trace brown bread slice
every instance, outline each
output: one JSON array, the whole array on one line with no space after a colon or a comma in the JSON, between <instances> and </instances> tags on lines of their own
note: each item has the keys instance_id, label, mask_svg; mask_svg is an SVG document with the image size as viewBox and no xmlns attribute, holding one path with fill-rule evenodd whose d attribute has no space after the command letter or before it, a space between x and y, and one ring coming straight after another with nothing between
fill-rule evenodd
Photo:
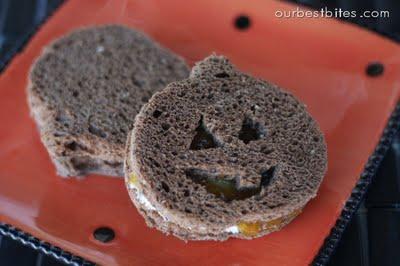
<instances>
[{"instance_id":1,"label":"brown bread slice","mask_svg":"<svg viewBox=\"0 0 400 266\"><path fill-rule=\"evenodd\" d=\"M327 151L324 138L317 124L307 112L305 106L289 93L268 82L240 73L225 57L212 55L199 63L193 68L189 79L169 84L164 90L155 94L141 110L135 121L135 126L128 141L125 165L125 180L131 199L144 217L148 225L185 240L224 240L230 237L252 239L280 229L298 215L307 202L315 196L327 168Z\"/></svg>"},{"instance_id":2,"label":"brown bread slice","mask_svg":"<svg viewBox=\"0 0 400 266\"><path fill-rule=\"evenodd\" d=\"M95 173L113 176L123 176L123 165L124 151L127 134L132 128L135 117L144 103L150 98L153 93L165 87L168 83L185 78L189 75L189 70L183 60L160 46L141 33L122 26L111 25L78 30L56 41L46 48L31 70L28 96L31 112L39 127L41 138L56 166L58 174L62 176L81 176L90 173Z\"/></svg>"}]
</instances>

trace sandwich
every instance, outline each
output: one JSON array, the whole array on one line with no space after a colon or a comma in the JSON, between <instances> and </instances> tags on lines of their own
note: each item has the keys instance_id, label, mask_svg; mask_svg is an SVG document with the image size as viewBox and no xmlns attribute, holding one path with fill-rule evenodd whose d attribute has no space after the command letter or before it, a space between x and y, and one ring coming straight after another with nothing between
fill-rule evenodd
<instances>
[{"instance_id":1,"label":"sandwich","mask_svg":"<svg viewBox=\"0 0 400 266\"><path fill-rule=\"evenodd\" d=\"M181 58L159 45L140 32L119 25L109 25L82 29L71 33L57 40L46 48L31 69L27 93L31 113L38 126L41 139L49 154L60 176L82 176L92 173L123 177L123 166L126 138L132 128L135 117L144 103L157 91L162 89L171 82L189 77L189 69Z\"/></svg>"},{"instance_id":2,"label":"sandwich","mask_svg":"<svg viewBox=\"0 0 400 266\"><path fill-rule=\"evenodd\" d=\"M187 79L170 83L165 89L155 94L142 108L136 117L133 129L128 136L125 164L125 182L131 199L149 226L184 240L225 240L232 237L250 239L262 236L281 229L299 215L307 203L316 196L327 167L327 149L324 137L317 123L307 111L305 105L288 92L275 85L239 71L223 56L212 55L195 65Z\"/></svg>"}]
</instances>

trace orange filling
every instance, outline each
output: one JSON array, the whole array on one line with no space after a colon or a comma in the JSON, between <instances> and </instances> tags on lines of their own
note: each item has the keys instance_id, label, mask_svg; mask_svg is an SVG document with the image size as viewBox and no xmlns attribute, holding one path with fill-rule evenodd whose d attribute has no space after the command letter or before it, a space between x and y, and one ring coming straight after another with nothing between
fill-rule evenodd
<instances>
[{"instance_id":1,"label":"orange filling","mask_svg":"<svg viewBox=\"0 0 400 266\"><path fill-rule=\"evenodd\" d=\"M255 222L239 222L238 225L239 230L243 235L251 237L256 235L262 230L262 226L261 222L257 222L259 221Z\"/></svg>"},{"instance_id":2,"label":"orange filling","mask_svg":"<svg viewBox=\"0 0 400 266\"><path fill-rule=\"evenodd\" d=\"M292 219L298 215L302 210L303 209L298 209L286 216L277 218L269 221L267 222L262 222L258 221L254 222L242 222L244 221L239 222L237 226L238 226L240 233L244 235L244 236L251 237L258 235L262 230L269 230L280 227L284 222Z\"/></svg>"}]
</instances>

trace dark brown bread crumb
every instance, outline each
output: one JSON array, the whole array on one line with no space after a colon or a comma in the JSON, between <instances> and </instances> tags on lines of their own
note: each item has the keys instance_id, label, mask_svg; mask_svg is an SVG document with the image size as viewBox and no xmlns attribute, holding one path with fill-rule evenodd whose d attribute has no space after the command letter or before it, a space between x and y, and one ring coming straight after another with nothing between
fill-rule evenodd
<instances>
[{"instance_id":1,"label":"dark brown bread crumb","mask_svg":"<svg viewBox=\"0 0 400 266\"><path fill-rule=\"evenodd\" d=\"M168 83L188 77L189 71L183 60L162 48L141 33L121 26L112 25L90 28L76 31L56 41L46 49L31 70L30 85L28 89L29 101L32 113L39 127L42 140L49 152L60 176L76 176L94 173L117 176L123 176L123 157L127 133L132 129L134 119L143 104L147 102L153 93L165 87Z\"/></svg>"},{"instance_id":2,"label":"dark brown bread crumb","mask_svg":"<svg viewBox=\"0 0 400 266\"><path fill-rule=\"evenodd\" d=\"M154 211L141 211L148 223L167 233L171 233L183 239L205 239L225 239L229 236L222 230L230 225L235 225L242 221L268 221L272 219L281 218L301 209L316 193L327 168L327 152L324 138L317 125L301 103L290 94L272 84L242 73L235 69L226 58L219 56L211 56L194 66L189 79L169 84L166 89L154 95L136 118L135 125L128 147L126 166L126 175L129 186L129 174L135 175L138 181L140 190L161 214L167 214L168 221L157 219L161 216ZM228 187L227 192L213 191L204 179ZM136 190L128 187L132 199L139 208L144 208L136 198ZM199 226L206 227L209 231L196 231ZM185 237L181 228L191 228ZM231 236L249 238L242 234ZM232 183L235 189L233 197L231 187ZM285 219L284 225L292 219ZM267 231L257 235L264 235Z\"/></svg>"}]
</instances>

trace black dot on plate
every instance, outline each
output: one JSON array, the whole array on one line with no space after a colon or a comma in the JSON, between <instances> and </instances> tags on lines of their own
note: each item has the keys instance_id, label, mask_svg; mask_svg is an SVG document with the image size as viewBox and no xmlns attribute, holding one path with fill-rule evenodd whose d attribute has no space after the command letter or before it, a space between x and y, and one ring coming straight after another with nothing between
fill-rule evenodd
<instances>
[{"instance_id":1,"label":"black dot on plate","mask_svg":"<svg viewBox=\"0 0 400 266\"><path fill-rule=\"evenodd\" d=\"M366 74L371 77L376 77L382 75L384 71L384 65L378 62L373 62L368 65L366 69Z\"/></svg>"},{"instance_id":2,"label":"black dot on plate","mask_svg":"<svg viewBox=\"0 0 400 266\"><path fill-rule=\"evenodd\" d=\"M246 15L240 15L236 17L234 23L235 27L239 30L244 30L248 29L251 25L251 21L250 18Z\"/></svg>"},{"instance_id":3,"label":"black dot on plate","mask_svg":"<svg viewBox=\"0 0 400 266\"><path fill-rule=\"evenodd\" d=\"M99 241L103 243L107 243L111 241L115 238L115 234L113 230L111 228L105 227L98 227L93 233L94 238Z\"/></svg>"}]
</instances>

